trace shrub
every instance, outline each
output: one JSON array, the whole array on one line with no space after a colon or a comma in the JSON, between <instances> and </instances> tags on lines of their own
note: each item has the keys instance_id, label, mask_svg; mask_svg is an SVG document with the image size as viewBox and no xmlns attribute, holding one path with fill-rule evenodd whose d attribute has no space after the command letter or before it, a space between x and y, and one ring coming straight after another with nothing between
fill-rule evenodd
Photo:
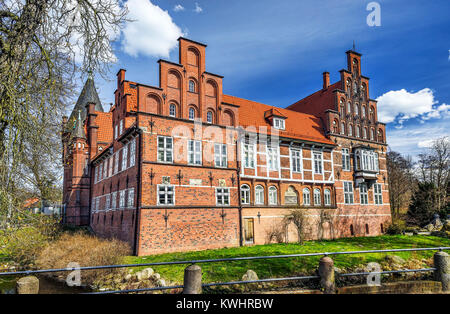
<instances>
[{"instance_id":1,"label":"shrub","mask_svg":"<svg viewBox=\"0 0 450 314\"><path fill-rule=\"evenodd\" d=\"M9 259L23 266L34 263L39 254L51 240L58 236L59 230L58 220L52 216L34 215L35 216L30 216L26 222L18 228L4 230L2 238L2 253Z\"/></svg>"},{"instance_id":2,"label":"shrub","mask_svg":"<svg viewBox=\"0 0 450 314\"><path fill-rule=\"evenodd\" d=\"M390 235L394 235L403 234L403 231L404 233L406 227L406 223L405 222L401 220L396 220L398 221L392 221L394 222L390 225L389 226L386 231L386 234Z\"/></svg>"},{"instance_id":3,"label":"shrub","mask_svg":"<svg viewBox=\"0 0 450 314\"><path fill-rule=\"evenodd\" d=\"M64 234L57 240L53 242L45 248L39 256L36 262L37 266L42 269L47 268L66 268L70 262L78 263L81 267L86 266L94 266L118 264L122 262L123 257L130 254L130 249L127 243L113 239L101 239L94 236L83 233L76 233L74 234ZM81 278L83 284L91 284L103 277L110 274L119 272L119 269L113 269L109 270L96 270L82 271ZM55 276L65 276L68 274L54 273Z\"/></svg>"},{"instance_id":4,"label":"shrub","mask_svg":"<svg viewBox=\"0 0 450 314\"><path fill-rule=\"evenodd\" d=\"M283 243L284 241L286 230L285 232L285 227L280 223L273 223L266 231L266 239L265 243L268 244L275 242L276 243Z\"/></svg>"}]
</instances>

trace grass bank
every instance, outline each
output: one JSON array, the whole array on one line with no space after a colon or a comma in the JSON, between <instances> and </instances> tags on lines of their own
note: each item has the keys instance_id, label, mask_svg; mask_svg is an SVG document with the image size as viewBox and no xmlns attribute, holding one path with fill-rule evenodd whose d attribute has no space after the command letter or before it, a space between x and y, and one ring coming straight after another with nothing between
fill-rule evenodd
<instances>
[{"instance_id":1,"label":"grass bank","mask_svg":"<svg viewBox=\"0 0 450 314\"><path fill-rule=\"evenodd\" d=\"M348 251L386 249L450 246L450 239L430 236L404 236L400 235L390 236L386 235L377 237L345 238L333 240L309 241L303 245L295 244L275 244L244 247L228 248L195 252L179 253L173 253L141 257L129 256L125 258L125 263L148 263L155 262L226 258L235 257L281 255L320 252ZM301 257L291 258L209 263L201 264L204 282L214 282L240 280L243 274L249 269L254 270L260 278L288 277L312 272L317 268L319 257ZM383 253L368 254L340 255L332 257L335 262L335 266L344 269L350 269L365 265L370 262L381 262L387 254ZM156 266L152 268L164 278L174 282L182 283L185 265L173 265L171 266ZM387 253L391 255L396 255L406 260L411 259L430 259L433 255L434 251L424 251L420 252L409 252Z\"/></svg>"}]
</instances>

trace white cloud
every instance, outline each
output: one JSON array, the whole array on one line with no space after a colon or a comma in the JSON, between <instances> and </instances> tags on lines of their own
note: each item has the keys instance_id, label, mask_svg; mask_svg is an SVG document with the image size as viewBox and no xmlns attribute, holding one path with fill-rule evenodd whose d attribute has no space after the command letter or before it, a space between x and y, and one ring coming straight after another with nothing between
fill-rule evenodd
<instances>
[{"instance_id":1,"label":"white cloud","mask_svg":"<svg viewBox=\"0 0 450 314\"><path fill-rule=\"evenodd\" d=\"M173 9L175 12L183 11L186 9L180 4L176 4L178 5L175 5Z\"/></svg>"},{"instance_id":2,"label":"white cloud","mask_svg":"<svg viewBox=\"0 0 450 314\"><path fill-rule=\"evenodd\" d=\"M201 13L203 10L196 1L195 6L194 12L195 11L197 13Z\"/></svg>"},{"instance_id":3,"label":"white cloud","mask_svg":"<svg viewBox=\"0 0 450 314\"><path fill-rule=\"evenodd\" d=\"M433 91L427 87L417 92L409 92L404 89L394 91L390 91L377 98L378 104L378 117L381 122L388 123L393 122L396 120L400 123L405 120L417 117L421 115L428 114L434 111L433 105L437 103L434 98Z\"/></svg>"},{"instance_id":4,"label":"white cloud","mask_svg":"<svg viewBox=\"0 0 450 314\"><path fill-rule=\"evenodd\" d=\"M125 25L123 32L122 46L125 53L135 57L140 55L168 57L171 50L176 47L178 37L183 35L182 31L173 21L168 12L163 10L158 6L153 4L148 0L128 0L127 5L129 12L128 18L132 20Z\"/></svg>"}]
</instances>

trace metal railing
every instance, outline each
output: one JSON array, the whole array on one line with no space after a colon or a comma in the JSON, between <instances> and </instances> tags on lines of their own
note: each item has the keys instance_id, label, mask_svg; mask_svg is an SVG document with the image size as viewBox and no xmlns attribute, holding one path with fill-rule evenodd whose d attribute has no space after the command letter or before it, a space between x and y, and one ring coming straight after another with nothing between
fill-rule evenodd
<instances>
[{"instance_id":1,"label":"metal railing","mask_svg":"<svg viewBox=\"0 0 450 314\"><path fill-rule=\"evenodd\" d=\"M142 267L153 266L176 265L188 264L191 265L206 263L228 262L239 261L262 260L288 258L321 256L326 257L336 255L359 254L384 253L399 252L430 251L439 251L450 250L450 247L434 247L430 248L418 248L396 249L372 250L351 251L307 253L283 255L238 257L229 258L193 260L132 264L105 265L99 266L88 266L76 268L72 267L55 269L30 270L11 272L0 272L0 276L12 276L74 271L79 270L113 269L118 268ZM211 283L202 283L200 287L226 286L231 285L284 281L301 280L321 279L321 276L296 276L298 277L273 278L243 281L238 281ZM88 294L106 294L127 293L168 290L177 289L185 289L187 284L186 282L182 285L157 287L147 288L133 289L110 291L103 291L91 292ZM422 272L428 272L437 271L436 267L432 268L412 269L407 269L386 271L362 272L341 274L337 274L338 277L360 276L374 274L390 274L399 273Z\"/></svg>"}]
</instances>

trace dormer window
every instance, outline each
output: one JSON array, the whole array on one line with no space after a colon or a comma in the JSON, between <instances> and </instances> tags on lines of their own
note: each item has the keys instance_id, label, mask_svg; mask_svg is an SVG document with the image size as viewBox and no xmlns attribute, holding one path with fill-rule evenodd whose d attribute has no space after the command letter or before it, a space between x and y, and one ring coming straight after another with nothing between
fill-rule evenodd
<instances>
[{"instance_id":1,"label":"dormer window","mask_svg":"<svg viewBox=\"0 0 450 314\"><path fill-rule=\"evenodd\" d=\"M276 118L274 118L273 121L273 125L275 129L277 129L284 130L285 128L285 123L284 119Z\"/></svg>"}]
</instances>

